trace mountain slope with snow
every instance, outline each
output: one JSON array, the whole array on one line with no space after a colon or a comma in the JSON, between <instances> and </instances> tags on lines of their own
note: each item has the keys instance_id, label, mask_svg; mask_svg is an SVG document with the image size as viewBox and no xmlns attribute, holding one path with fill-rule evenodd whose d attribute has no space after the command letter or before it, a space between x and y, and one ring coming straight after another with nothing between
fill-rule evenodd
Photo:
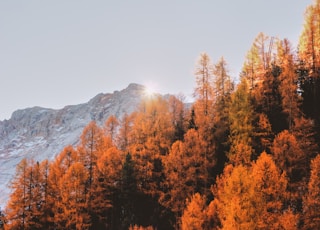
<instances>
[{"instance_id":1,"label":"mountain slope with snow","mask_svg":"<svg viewBox=\"0 0 320 230\"><path fill-rule=\"evenodd\" d=\"M0 121L0 207L4 207L7 201L10 190L8 186L11 179L15 173L15 166L24 158L32 158L36 161L41 161L45 159L53 159L67 145L75 145L78 141L83 129L90 121L94 120L100 125L104 123L109 116L114 115L120 119L125 113L129 114L135 110L141 101L144 95L145 87L137 84L130 84L126 89L107 94L99 94L88 102L83 104L67 106L62 109L58 110L36 107L15 111L9 120Z\"/></svg>"}]
</instances>

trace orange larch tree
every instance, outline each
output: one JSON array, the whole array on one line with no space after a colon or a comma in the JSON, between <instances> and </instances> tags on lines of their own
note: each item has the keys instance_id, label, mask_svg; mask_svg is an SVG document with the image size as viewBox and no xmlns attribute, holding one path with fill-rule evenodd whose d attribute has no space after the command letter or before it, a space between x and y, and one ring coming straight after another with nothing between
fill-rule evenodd
<instances>
[{"instance_id":1,"label":"orange larch tree","mask_svg":"<svg viewBox=\"0 0 320 230\"><path fill-rule=\"evenodd\" d=\"M276 229L280 229L280 223L279 218L281 215L286 198L287 180L285 173L280 173L280 171L277 167L271 156L263 152L259 157L252 167L252 176L255 181L256 185L256 194L262 198L261 202L262 212L259 218L258 223L259 229L265 229L272 225Z\"/></svg>"},{"instance_id":2,"label":"orange larch tree","mask_svg":"<svg viewBox=\"0 0 320 230\"><path fill-rule=\"evenodd\" d=\"M183 102L183 96L175 97L177 96L170 96L168 101L169 105L169 109L171 117L171 124L174 128L173 141L180 140L182 140L187 128L186 120L185 115L186 111L185 106Z\"/></svg>"},{"instance_id":3,"label":"orange larch tree","mask_svg":"<svg viewBox=\"0 0 320 230\"><path fill-rule=\"evenodd\" d=\"M304 63L306 67L310 70L310 74L314 77L319 75L318 71L320 67L320 16L319 18L320 12L320 0L314 0L314 3L307 8L305 14L305 22L304 27L302 33L300 37L299 48L299 57Z\"/></svg>"},{"instance_id":4,"label":"orange larch tree","mask_svg":"<svg viewBox=\"0 0 320 230\"><path fill-rule=\"evenodd\" d=\"M119 129L118 134L116 138L116 144L120 150L125 151L123 152L128 151L128 148L130 144L130 135L132 127L133 120L133 116L132 115L124 114L119 123Z\"/></svg>"},{"instance_id":5,"label":"orange larch tree","mask_svg":"<svg viewBox=\"0 0 320 230\"><path fill-rule=\"evenodd\" d=\"M47 186L48 190L47 204L51 209L50 216L53 216L49 220L51 226L55 226L62 216L64 207L62 203L61 191L59 186L61 178L65 175L66 171L78 160L78 152L71 146L66 146L61 152L61 153L57 155L54 161L50 163L49 167L48 182Z\"/></svg>"},{"instance_id":6,"label":"orange larch tree","mask_svg":"<svg viewBox=\"0 0 320 230\"><path fill-rule=\"evenodd\" d=\"M258 226L258 221L262 212L262 197L256 193L256 182L253 177L251 172L251 168L240 165L234 167L231 165L227 165L222 175L218 177L216 185L213 189L213 194L215 198L215 203L217 207L217 211L222 227L221 229L256 229Z\"/></svg>"},{"instance_id":7,"label":"orange larch tree","mask_svg":"<svg viewBox=\"0 0 320 230\"><path fill-rule=\"evenodd\" d=\"M58 228L77 229L89 229L91 224L91 220L88 208L88 199L89 197L86 191L87 183L89 174L86 168L80 162L76 162L70 166L59 182L59 186L61 195L61 201L62 207L61 214L56 222Z\"/></svg>"},{"instance_id":8,"label":"orange larch tree","mask_svg":"<svg viewBox=\"0 0 320 230\"><path fill-rule=\"evenodd\" d=\"M15 176L12 181L10 187L12 191L6 209L6 216L7 224L6 224L9 229L26 229L28 226L28 209L27 204L29 199L28 196L28 182L29 178L28 172L30 169L30 163L24 158L16 167L16 171Z\"/></svg>"},{"instance_id":9,"label":"orange larch tree","mask_svg":"<svg viewBox=\"0 0 320 230\"><path fill-rule=\"evenodd\" d=\"M295 210L301 210L302 200L302 195L303 191L306 186L305 184L307 172L306 161L306 157L303 151L300 147L298 142L294 135L287 130L284 130L276 136L273 142L272 151L273 156L276 163L279 169L285 171L288 177L288 181L289 203L287 206L291 206Z\"/></svg>"},{"instance_id":10,"label":"orange larch tree","mask_svg":"<svg viewBox=\"0 0 320 230\"><path fill-rule=\"evenodd\" d=\"M193 195L191 199L187 199L187 204L185 209L181 218L181 229L184 230L194 230L203 229L205 224L206 216L205 210L206 206L206 199L198 193L197 193Z\"/></svg>"},{"instance_id":11,"label":"orange larch tree","mask_svg":"<svg viewBox=\"0 0 320 230\"><path fill-rule=\"evenodd\" d=\"M199 161L203 161L204 174L203 177L205 179L204 183L204 187L208 188L209 186L214 180L212 172L214 167L216 164L216 154L215 156L216 147L214 133L215 118L215 113L214 109L215 105L214 79L214 68L210 58L207 53L201 53L195 67L195 74L196 86L194 90L194 95L195 101L193 107L193 115L195 130L198 136L197 138L202 145L200 151L202 151L194 154L199 156L203 155Z\"/></svg>"},{"instance_id":12,"label":"orange larch tree","mask_svg":"<svg viewBox=\"0 0 320 230\"><path fill-rule=\"evenodd\" d=\"M215 148L215 157L216 161L215 170L213 174L221 173L223 170L223 165L228 160L225 153L229 151L229 148L227 144L228 138L230 132L229 119L229 111L231 99L231 94L234 89L234 84L229 74L228 69L227 63L222 56L219 61L214 65L213 70L213 85L214 95L213 130L212 129Z\"/></svg>"},{"instance_id":13,"label":"orange larch tree","mask_svg":"<svg viewBox=\"0 0 320 230\"><path fill-rule=\"evenodd\" d=\"M94 222L100 223L100 225L94 227L99 228L97 227L103 228L108 225L111 226L114 221L113 219L114 213L117 205L117 199L121 190L120 186L121 182L121 172L124 160L124 156L122 152L115 147L111 147L104 152L102 156L98 160L97 165L98 169L95 189L94 193L95 193L98 199L93 200L93 206L96 211L98 220Z\"/></svg>"},{"instance_id":14,"label":"orange larch tree","mask_svg":"<svg viewBox=\"0 0 320 230\"><path fill-rule=\"evenodd\" d=\"M281 99L283 112L286 114L288 123L289 130L291 130L293 126L294 119L301 116L301 112L299 108L299 104L300 100L298 93L298 76L296 73L296 67L294 62L294 58L293 54L291 50L291 46L290 42L286 39L278 43L277 61L277 65L280 67L281 71L279 76L280 84L279 88L282 100Z\"/></svg>"},{"instance_id":15,"label":"orange larch tree","mask_svg":"<svg viewBox=\"0 0 320 230\"><path fill-rule=\"evenodd\" d=\"M308 185L308 191L305 197L304 198L304 221L305 229L318 229L316 228L320 226L320 154L318 154L311 162L311 173Z\"/></svg>"},{"instance_id":16,"label":"orange larch tree","mask_svg":"<svg viewBox=\"0 0 320 230\"><path fill-rule=\"evenodd\" d=\"M96 203L95 200L99 198L99 194L96 194L97 178L97 172L98 174L97 165L97 161L108 148L112 146L110 138L106 138L104 134L102 129L93 121L85 127L81 136L81 141L78 147L79 157L79 162L81 162L87 171L88 175L85 189L88 195L88 199L87 204L90 211L94 216L94 208L91 203Z\"/></svg>"},{"instance_id":17,"label":"orange larch tree","mask_svg":"<svg viewBox=\"0 0 320 230\"><path fill-rule=\"evenodd\" d=\"M252 127L253 119L253 109L250 100L249 91L247 83L243 78L237 89L231 96L231 102L229 110L230 133L229 140L230 146L230 150L228 156L231 163L235 165L242 164L248 165L251 160L251 156L253 152L252 146L252 142L253 126Z\"/></svg>"},{"instance_id":18,"label":"orange larch tree","mask_svg":"<svg viewBox=\"0 0 320 230\"><path fill-rule=\"evenodd\" d=\"M112 115L106 120L104 128L107 136L111 139L113 144L117 143L116 142L116 136L118 127L120 124L116 116Z\"/></svg>"},{"instance_id":19,"label":"orange larch tree","mask_svg":"<svg viewBox=\"0 0 320 230\"><path fill-rule=\"evenodd\" d=\"M302 109L304 113L309 118L314 119L318 127L320 123L320 109L319 105L320 91L320 16L320 0L314 0L312 5L307 8L305 14L305 21L303 30L301 34L298 48L299 66L299 86L301 95L303 99L302 105Z\"/></svg>"},{"instance_id":20,"label":"orange larch tree","mask_svg":"<svg viewBox=\"0 0 320 230\"><path fill-rule=\"evenodd\" d=\"M138 111L134 116L132 129L130 135L130 143L129 150L136 164L137 172L137 177L139 184L139 188L147 194L155 195L159 196L161 181L163 180L162 159L169 151L169 149L172 143L174 129L171 123L170 115L167 100L166 100L159 96L154 96L143 101L140 106Z\"/></svg>"},{"instance_id":21,"label":"orange larch tree","mask_svg":"<svg viewBox=\"0 0 320 230\"><path fill-rule=\"evenodd\" d=\"M15 177L12 182L11 187L13 191L9 200L6 212L8 221L7 226L10 229L42 229L48 226L48 206L46 205L47 199L47 188L46 173L48 166L46 161L40 163L24 159L17 165L17 169Z\"/></svg>"}]
</instances>

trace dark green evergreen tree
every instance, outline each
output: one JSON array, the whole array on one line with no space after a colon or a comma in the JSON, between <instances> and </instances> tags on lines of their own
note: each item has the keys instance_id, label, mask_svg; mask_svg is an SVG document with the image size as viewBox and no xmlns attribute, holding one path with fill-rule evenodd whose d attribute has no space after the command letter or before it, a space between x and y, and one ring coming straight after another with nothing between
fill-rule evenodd
<instances>
[{"instance_id":1,"label":"dark green evergreen tree","mask_svg":"<svg viewBox=\"0 0 320 230\"><path fill-rule=\"evenodd\" d=\"M129 152L126 156L122 171L121 177L121 181L120 204L120 210L119 223L118 223L121 229L128 229L131 224L132 226L136 224L136 220L137 218L135 212L135 206L138 192L137 191L137 183L135 174L134 163L132 159L132 157L130 153Z\"/></svg>"}]
</instances>

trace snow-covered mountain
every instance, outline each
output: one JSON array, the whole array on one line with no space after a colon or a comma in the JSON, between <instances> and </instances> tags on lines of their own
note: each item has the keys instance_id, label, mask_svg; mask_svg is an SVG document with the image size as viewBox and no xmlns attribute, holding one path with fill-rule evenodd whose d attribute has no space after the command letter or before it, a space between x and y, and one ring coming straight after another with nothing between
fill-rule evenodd
<instances>
[{"instance_id":1,"label":"snow-covered mountain","mask_svg":"<svg viewBox=\"0 0 320 230\"><path fill-rule=\"evenodd\" d=\"M141 101L144 94L145 87L137 84L130 84L126 89L106 94L99 94L88 102L83 104L66 106L62 109L58 110L36 107L15 111L9 120L0 121L0 207L4 207L7 201L10 190L9 191L8 185L15 172L16 165L24 158L32 158L37 161L41 161L45 159L53 159L66 146L70 144L75 146L84 128L90 121L94 120L101 125L111 115L121 118L125 113L129 114L135 110Z\"/></svg>"}]
</instances>

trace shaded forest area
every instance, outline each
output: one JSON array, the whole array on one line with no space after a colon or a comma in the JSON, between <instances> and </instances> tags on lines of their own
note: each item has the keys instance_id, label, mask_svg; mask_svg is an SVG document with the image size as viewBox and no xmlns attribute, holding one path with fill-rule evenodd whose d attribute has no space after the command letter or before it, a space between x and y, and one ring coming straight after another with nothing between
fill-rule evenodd
<instances>
[{"instance_id":1,"label":"shaded forest area","mask_svg":"<svg viewBox=\"0 0 320 230\"><path fill-rule=\"evenodd\" d=\"M25 159L17 166L16 173L11 185L12 192L7 206L0 216L0 227L8 229L220 229L320 229L320 156L319 151L320 127L320 1L316 0L306 11L304 26L296 53L287 39L282 40L259 33L248 53L237 86L230 78L226 61L222 58L214 65L206 53L201 53L195 68L196 83L194 93L195 102L187 109L182 98L172 96L165 98L155 95L146 97L136 112L126 115L120 121L112 115L101 128L93 121L85 128L77 146L68 146L52 161L35 162Z\"/></svg>"}]
</instances>

